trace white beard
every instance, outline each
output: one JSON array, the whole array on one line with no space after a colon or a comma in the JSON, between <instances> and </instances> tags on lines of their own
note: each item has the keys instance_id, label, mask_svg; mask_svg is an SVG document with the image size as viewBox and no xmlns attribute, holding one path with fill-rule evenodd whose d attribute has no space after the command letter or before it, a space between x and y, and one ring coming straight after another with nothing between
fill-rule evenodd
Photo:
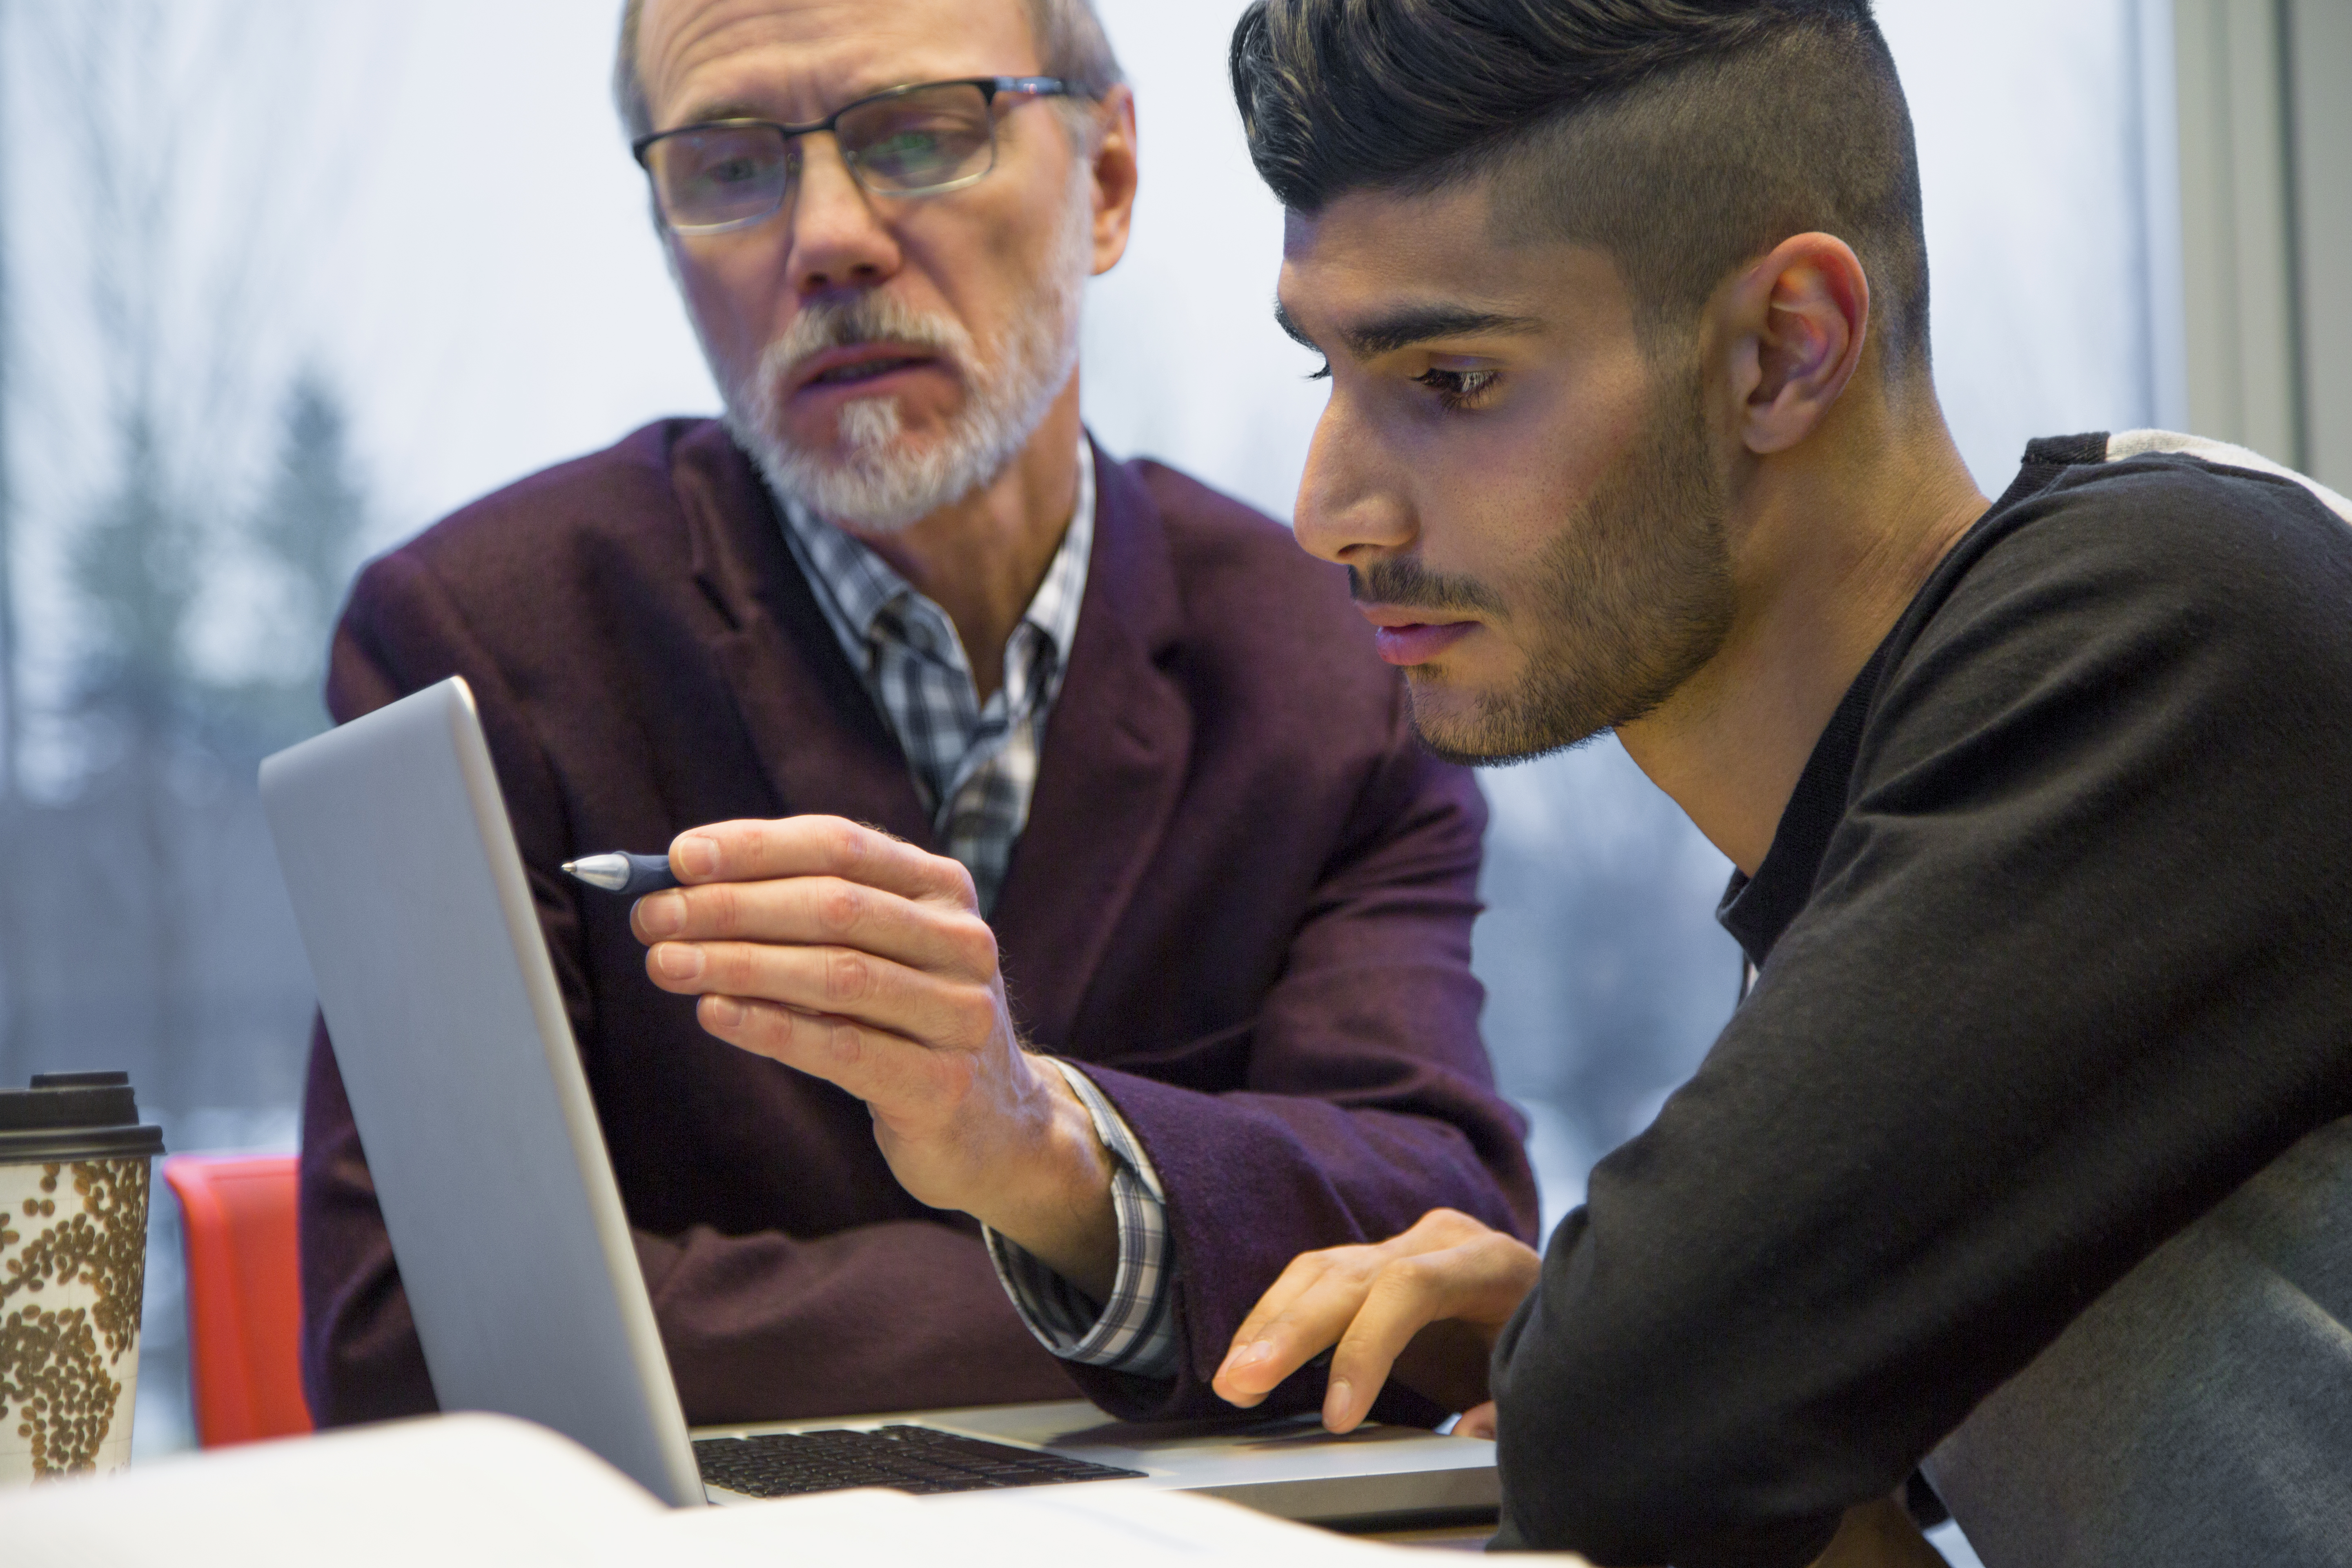
<instances>
[{"instance_id":1,"label":"white beard","mask_svg":"<svg viewBox=\"0 0 2352 1568\"><path fill-rule=\"evenodd\" d=\"M1002 338L982 353L968 331L950 316L919 313L887 295L874 292L804 310L783 336L767 346L746 383L725 386L728 427L779 494L795 499L829 522L868 534L898 531L992 483L1027 445L1077 367L1083 289L1093 269L1092 169L1080 159L1064 223L1032 297ZM898 398L881 395L848 401L839 411L836 449L813 448L794 442L784 431L779 395L812 354L866 342L899 342L938 355L958 373L966 391L962 404L935 439L910 450Z\"/></svg>"}]
</instances>

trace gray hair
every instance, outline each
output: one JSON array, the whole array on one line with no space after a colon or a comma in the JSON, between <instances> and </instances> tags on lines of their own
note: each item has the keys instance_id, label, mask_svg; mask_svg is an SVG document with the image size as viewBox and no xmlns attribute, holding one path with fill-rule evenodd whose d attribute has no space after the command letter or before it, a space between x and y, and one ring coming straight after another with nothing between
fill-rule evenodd
<instances>
[{"instance_id":1,"label":"gray hair","mask_svg":"<svg viewBox=\"0 0 2352 1568\"><path fill-rule=\"evenodd\" d=\"M1062 79L1087 99L1099 99L1125 79L1091 0L1019 0L1028 13L1043 73ZM612 79L615 106L632 141L651 133L650 108L636 67L637 47L644 0L625 0Z\"/></svg>"}]
</instances>

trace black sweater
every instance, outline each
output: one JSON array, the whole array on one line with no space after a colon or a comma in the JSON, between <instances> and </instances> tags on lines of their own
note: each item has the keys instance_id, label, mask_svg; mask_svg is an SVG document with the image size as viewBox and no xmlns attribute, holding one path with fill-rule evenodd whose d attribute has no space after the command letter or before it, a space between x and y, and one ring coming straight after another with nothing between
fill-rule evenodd
<instances>
[{"instance_id":1,"label":"black sweater","mask_svg":"<svg viewBox=\"0 0 2352 1568\"><path fill-rule=\"evenodd\" d=\"M2311 1131L2352 1112L2352 531L2294 481L2171 455L2105 463L2103 436L2034 443L2016 483L1942 562L1858 680L1819 742L1753 881L1736 879L1721 915L1761 972L1700 1069L1645 1132L1601 1163L1496 1352L1507 1545L1574 1548L1604 1563L1803 1565L1825 1547L1844 1508L1893 1491L1931 1448L2124 1273Z\"/></svg>"}]
</instances>

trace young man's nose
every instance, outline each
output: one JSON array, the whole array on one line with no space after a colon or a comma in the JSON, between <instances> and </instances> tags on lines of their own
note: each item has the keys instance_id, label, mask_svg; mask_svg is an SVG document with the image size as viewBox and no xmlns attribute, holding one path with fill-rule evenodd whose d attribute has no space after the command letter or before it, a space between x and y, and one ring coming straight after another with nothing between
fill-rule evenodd
<instances>
[{"instance_id":1,"label":"young man's nose","mask_svg":"<svg viewBox=\"0 0 2352 1568\"><path fill-rule=\"evenodd\" d=\"M1346 564L1364 564L1365 560L1407 548L1415 534L1412 509L1399 475L1391 471L1376 441L1353 424L1336 394L1316 426L1294 513L1294 529L1300 546L1320 558Z\"/></svg>"}]
</instances>

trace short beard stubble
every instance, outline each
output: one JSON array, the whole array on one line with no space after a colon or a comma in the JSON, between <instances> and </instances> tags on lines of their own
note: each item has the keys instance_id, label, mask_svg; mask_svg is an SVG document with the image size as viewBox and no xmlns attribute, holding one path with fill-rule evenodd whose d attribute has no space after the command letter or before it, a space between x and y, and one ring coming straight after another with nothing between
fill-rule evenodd
<instances>
[{"instance_id":1,"label":"short beard stubble","mask_svg":"<svg viewBox=\"0 0 2352 1568\"><path fill-rule=\"evenodd\" d=\"M1719 651L1732 626L1735 599L1724 529L1725 508L1706 428L1698 375L1664 374L1646 434L1616 462L1544 548L1522 611L1538 630L1526 643L1528 670L1516 687L1478 696L1473 713L1461 721L1440 721L1423 697L1432 678L1410 670L1415 727L1427 749L1447 761L1475 765L1520 762L1574 746L1652 713ZM1411 557L1372 564L1355 584L1358 597L1370 602L1508 616L1504 598L1476 580L1428 574Z\"/></svg>"},{"instance_id":2,"label":"short beard stubble","mask_svg":"<svg viewBox=\"0 0 2352 1568\"><path fill-rule=\"evenodd\" d=\"M1081 155L1073 177L1062 225L1028 299L1017 303L1004 333L984 347L952 316L919 311L888 295L870 290L807 306L782 336L766 347L750 375L730 385L722 373L727 427L779 495L798 500L830 523L869 535L897 532L992 483L1028 443L1076 369L1085 285L1093 271L1092 168ZM885 395L847 401L840 411L836 443L822 448L800 445L785 433L780 400L802 364L814 353L871 342L902 343L936 355L952 367L963 384L964 400L935 438L919 447L909 445L897 397Z\"/></svg>"}]
</instances>

